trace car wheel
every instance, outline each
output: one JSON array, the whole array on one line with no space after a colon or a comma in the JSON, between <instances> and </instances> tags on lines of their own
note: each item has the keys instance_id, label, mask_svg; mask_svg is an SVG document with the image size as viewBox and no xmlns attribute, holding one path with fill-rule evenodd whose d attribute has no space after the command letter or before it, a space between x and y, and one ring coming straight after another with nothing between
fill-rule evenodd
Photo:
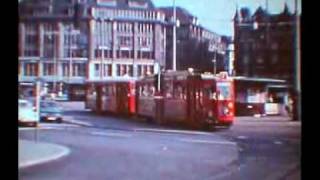
<instances>
[{"instance_id":1,"label":"car wheel","mask_svg":"<svg viewBox=\"0 0 320 180\"><path fill-rule=\"evenodd\" d=\"M58 118L57 121L57 123L62 123L62 119L60 118Z\"/></svg>"}]
</instances>

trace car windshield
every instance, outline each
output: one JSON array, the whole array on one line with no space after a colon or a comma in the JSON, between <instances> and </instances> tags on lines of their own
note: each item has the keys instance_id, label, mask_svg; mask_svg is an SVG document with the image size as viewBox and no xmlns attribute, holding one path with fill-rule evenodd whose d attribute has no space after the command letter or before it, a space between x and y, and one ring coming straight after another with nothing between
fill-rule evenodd
<instances>
[{"instance_id":1,"label":"car windshield","mask_svg":"<svg viewBox=\"0 0 320 180\"><path fill-rule=\"evenodd\" d=\"M231 84L228 82L218 82L217 85L217 91L219 92L218 95L218 99L221 100L227 100L231 99L232 94L231 93Z\"/></svg>"},{"instance_id":2,"label":"car windshield","mask_svg":"<svg viewBox=\"0 0 320 180\"><path fill-rule=\"evenodd\" d=\"M58 105L54 102L41 102L41 107L52 108L58 108Z\"/></svg>"},{"instance_id":3,"label":"car windshield","mask_svg":"<svg viewBox=\"0 0 320 180\"><path fill-rule=\"evenodd\" d=\"M22 108L27 108L32 107L31 103L27 102L19 102L19 107Z\"/></svg>"}]
</instances>

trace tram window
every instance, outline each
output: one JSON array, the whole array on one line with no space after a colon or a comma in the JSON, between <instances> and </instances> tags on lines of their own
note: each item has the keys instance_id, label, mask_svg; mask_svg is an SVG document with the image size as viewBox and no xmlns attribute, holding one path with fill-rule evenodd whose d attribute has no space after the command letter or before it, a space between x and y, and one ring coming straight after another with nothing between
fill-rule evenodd
<instances>
[{"instance_id":1,"label":"tram window","mask_svg":"<svg viewBox=\"0 0 320 180\"><path fill-rule=\"evenodd\" d=\"M106 95L106 87L102 87L102 95Z\"/></svg>"},{"instance_id":2,"label":"tram window","mask_svg":"<svg viewBox=\"0 0 320 180\"><path fill-rule=\"evenodd\" d=\"M149 90L149 94L150 96L154 96L155 92L155 87L154 86L150 86Z\"/></svg>"},{"instance_id":3,"label":"tram window","mask_svg":"<svg viewBox=\"0 0 320 180\"><path fill-rule=\"evenodd\" d=\"M218 99L221 100L226 100L231 98L231 94L230 83L224 82L219 82L221 83L217 83L217 89Z\"/></svg>"},{"instance_id":4,"label":"tram window","mask_svg":"<svg viewBox=\"0 0 320 180\"><path fill-rule=\"evenodd\" d=\"M179 99L183 99L183 90L181 86L182 85L177 85L174 90L174 98Z\"/></svg>"},{"instance_id":5,"label":"tram window","mask_svg":"<svg viewBox=\"0 0 320 180\"><path fill-rule=\"evenodd\" d=\"M172 98L173 94L173 89L171 84L169 83L171 82L167 82L165 85L165 94L166 98Z\"/></svg>"},{"instance_id":6,"label":"tram window","mask_svg":"<svg viewBox=\"0 0 320 180\"><path fill-rule=\"evenodd\" d=\"M187 98L187 89L184 87L183 86L183 91L182 96L183 94L183 99L186 100Z\"/></svg>"},{"instance_id":7,"label":"tram window","mask_svg":"<svg viewBox=\"0 0 320 180\"><path fill-rule=\"evenodd\" d=\"M148 87L146 84L143 88L142 92L143 96L148 97L149 96Z\"/></svg>"}]
</instances>

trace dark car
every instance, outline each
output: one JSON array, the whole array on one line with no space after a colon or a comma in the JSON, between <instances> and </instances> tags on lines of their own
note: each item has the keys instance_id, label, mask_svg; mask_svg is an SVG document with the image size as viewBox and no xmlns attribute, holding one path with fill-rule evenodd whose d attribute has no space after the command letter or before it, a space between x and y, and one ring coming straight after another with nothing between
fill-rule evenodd
<instances>
[{"instance_id":1,"label":"dark car","mask_svg":"<svg viewBox=\"0 0 320 180\"><path fill-rule=\"evenodd\" d=\"M52 101L45 100L40 102L40 115L41 121L49 121L61 123L63 119L63 113L62 109L58 104L57 102L53 101Z\"/></svg>"}]
</instances>

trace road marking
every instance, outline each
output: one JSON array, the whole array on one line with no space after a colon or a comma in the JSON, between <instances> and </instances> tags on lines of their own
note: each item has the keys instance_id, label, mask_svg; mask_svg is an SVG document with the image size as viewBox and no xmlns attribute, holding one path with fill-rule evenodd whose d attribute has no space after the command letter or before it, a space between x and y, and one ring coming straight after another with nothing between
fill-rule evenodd
<instances>
[{"instance_id":1,"label":"road marking","mask_svg":"<svg viewBox=\"0 0 320 180\"><path fill-rule=\"evenodd\" d=\"M18 130L21 131L36 130L34 129L44 130L48 129L63 130L66 128L72 127L76 127L76 128L80 127L79 125L67 124L61 124L63 125L58 124L52 125L54 124L50 125L52 124L48 125L50 124L40 124L39 127L19 127Z\"/></svg>"},{"instance_id":2,"label":"road marking","mask_svg":"<svg viewBox=\"0 0 320 180\"><path fill-rule=\"evenodd\" d=\"M238 136L237 139L248 139L248 137L244 136Z\"/></svg>"},{"instance_id":3,"label":"road marking","mask_svg":"<svg viewBox=\"0 0 320 180\"><path fill-rule=\"evenodd\" d=\"M274 141L274 144L280 145L284 144L280 141Z\"/></svg>"},{"instance_id":4,"label":"road marking","mask_svg":"<svg viewBox=\"0 0 320 180\"><path fill-rule=\"evenodd\" d=\"M178 130L172 130L160 129L144 128L136 128L138 129L134 129L134 131L138 131L151 132L169 133L175 133L186 134L201 135L212 135L212 133L209 133L196 131Z\"/></svg>"},{"instance_id":5,"label":"road marking","mask_svg":"<svg viewBox=\"0 0 320 180\"><path fill-rule=\"evenodd\" d=\"M120 137L124 137L128 138L132 136L133 135L125 134L113 133L99 132L92 132L89 134L96 135L105 136Z\"/></svg>"},{"instance_id":6,"label":"road marking","mask_svg":"<svg viewBox=\"0 0 320 180\"><path fill-rule=\"evenodd\" d=\"M191 139L179 139L180 141L185 142L197 143L210 144L214 144L229 145L235 145L236 147L236 143L232 142L224 141L213 141L207 140Z\"/></svg>"}]
</instances>

